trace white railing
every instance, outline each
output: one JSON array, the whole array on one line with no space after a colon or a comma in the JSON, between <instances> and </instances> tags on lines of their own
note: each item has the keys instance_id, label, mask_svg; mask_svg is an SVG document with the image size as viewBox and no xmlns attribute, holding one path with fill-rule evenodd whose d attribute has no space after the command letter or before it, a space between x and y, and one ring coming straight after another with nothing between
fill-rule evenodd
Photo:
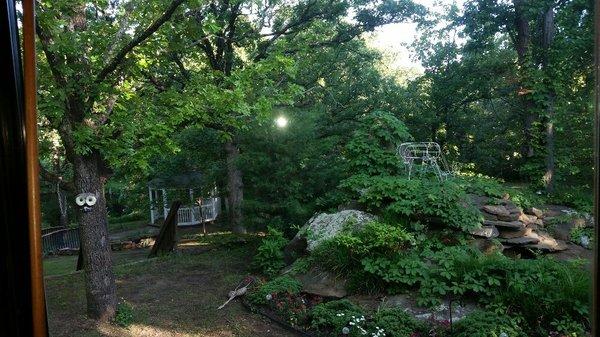
<instances>
[{"instance_id":1,"label":"white railing","mask_svg":"<svg viewBox=\"0 0 600 337\"><path fill-rule=\"evenodd\" d=\"M200 212L200 206L184 207L180 207L178 211L178 226L186 226L198 224L204 222L214 221L220 213L220 198L208 198L210 199L205 199L203 204L201 207L203 212ZM165 220L170 208L164 208L164 216Z\"/></svg>"}]
</instances>

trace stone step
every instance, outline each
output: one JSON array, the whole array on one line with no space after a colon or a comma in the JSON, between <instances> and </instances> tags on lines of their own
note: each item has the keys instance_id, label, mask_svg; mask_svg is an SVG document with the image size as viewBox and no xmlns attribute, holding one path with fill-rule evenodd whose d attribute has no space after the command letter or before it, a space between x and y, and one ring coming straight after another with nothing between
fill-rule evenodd
<instances>
[{"instance_id":1,"label":"stone step","mask_svg":"<svg viewBox=\"0 0 600 337\"><path fill-rule=\"evenodd\" d=\"M533 233L538 237L539 241L538 243L529 245L525 245L525 247L541 250L547 252L553 252L562 251L567 249L567 245L564 241L556 239L544 232Z\"/></svg>"},{"instance_id":2,"label":"stone step","mask_svg":"<svg viewBox=\"0 0 600 337\"><path fill-rule=\"evenodd\" d=\"M500 241L504 244L515 246L520 246L537 244L541 241L540 240L536 235L532 236L526 236L510 239L500 239Z\"/></svg>"},{"instance_id":3,"label":"stone step","mask_svg":"<svg viewBox=\"0 0 600 337\"><path fill-rule=\"evenodd\" d=\"M517 230L521 230L525 228L525 224L519 221L509 221L511 222L506 221L502 221L484 220L483 224L487 226L493 226L497 227L508 228Z\"/></svg>"},{"instance_id":4,"label":"stone step","mask_svg":"<svg viewBox=\"0 0 600 337\"><path fill-rule=\"evenodd\" d=\"M504 239L511 239L526 236L530 236L533 232L531 228L523 228L525 229L513 230L504 230L500 231L498 237Z\"/></svg>"},{"instance_id":5,"label":"stone step","mask_svg":"<svg viewBox=\"0 0 600 337\"><path fill-rule=\"evenodd\" d=\"M499 233L498 229L496 227L492 226L481 226L483 227L470 231L471 235L487 238L494 238L498 237Z\"/></svg>"},{"instance_id":6,"label":"stone step","mask_svg":"<svg viewBox=\"0 0 600 337\"><path fill-rule=\"evenodd\" d=\"M508 213L510 214L505 216L503 215L499 215L496 217L499 219L497 220L510 222L520 220L521 213Z\"/></svg>"},{"instance_id":7,"label":"stone step","mask_svg":"<svg viewBox=\"0 0 600 337\"><path fill-rule=\"evenodd\" d=\"M493 215L500 216L508 216L511 214L510 213L505 207L500 205L496 206L492 205L485 205L481 207L483 211Z\"/></svg>"}]
</instances>

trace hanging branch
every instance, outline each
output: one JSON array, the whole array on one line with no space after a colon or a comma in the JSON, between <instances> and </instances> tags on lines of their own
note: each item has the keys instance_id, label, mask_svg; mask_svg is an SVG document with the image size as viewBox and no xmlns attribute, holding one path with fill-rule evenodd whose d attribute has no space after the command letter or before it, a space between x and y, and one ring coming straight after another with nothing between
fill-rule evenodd
<instances>
[{"instance_id":1,"label":"hanging branch","mask_svg":"<svg viewBox=\"0 0 600 337\"><path fill-rule=\"evenodd\" d=\"M105 66L98 74L95 80L96 83L102 83L107 77L110 74L123 62L128 53L132 51L137 46L147 39L165 23L169 20L175 11L185 0L173 0L165 12L143 31L135 37L112 57Z\"/></svg>"}]
</instances>

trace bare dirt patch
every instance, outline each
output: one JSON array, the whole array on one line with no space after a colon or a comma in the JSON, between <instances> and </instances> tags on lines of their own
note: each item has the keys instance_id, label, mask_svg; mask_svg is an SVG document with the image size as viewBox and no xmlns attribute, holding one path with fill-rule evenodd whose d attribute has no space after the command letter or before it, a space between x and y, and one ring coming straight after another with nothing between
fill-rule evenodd
<instances>
[{"instance_id":1,"label":"bare dirt patch","mask_svg":"<svg viewBox=\"0 0 600 337\"><path fill-rule=\"evenodd\" d=\"M190 250L168 256L137 263L120 265L114 268L117 275L117 291L120 299L127 302L134 308L134 318L132 323L127 329L109 323L97 324L85 317L85 298L83 279L83 274L80 273L46 279L46 286L51 336L60 337L64 336L157 337L175 336L179 337L198 336L297 336L297 335L274 324L261 316L247 312L237 300L233 301L222 310L215 309L226 300L227 292L234 288L240 280L247 275L253 249L251 243L234 246L215 248L198 253Z\"/></svg>"}]
</instances>

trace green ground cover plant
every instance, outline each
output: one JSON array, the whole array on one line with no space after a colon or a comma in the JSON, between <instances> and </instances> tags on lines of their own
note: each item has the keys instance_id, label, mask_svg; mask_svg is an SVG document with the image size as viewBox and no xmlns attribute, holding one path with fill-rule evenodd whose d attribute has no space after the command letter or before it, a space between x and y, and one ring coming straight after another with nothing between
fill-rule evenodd
<instances>
[{"instance_id":1,"label":"green ground cover plant","mask_svg":"<svg viewBox=\"0 0 600 337\"><path fill-rule=\"evenodd\" d=\"M133 308L129 302L122 300L117 304L117 309L116 314L114 319L116 324L122 327L126 327L130 325L133 321L134 317L134 312Z\"/></svg>"},{"instance_id":2,"label":"green ground cover plant","mask_svg":"<svg viewBox=\"0 0 600 337\"><path fill-rule=\"evenodd\" d=\"M577 333L581 329L589 328L589 293L591 278L583 261L557 261L549 257L540 257L536 259L513 259L498 253L485 254L467 244L466 239L449 231L428 231L418 224L392 224L377 221L366 224L360 231L346 231L320 245L311 255L300 260L296 269L300 272L312 266L317 266L334 272L348 280L347 289L354 293L396 294L409 292L415 294L418 304L428 307L438 306L445 298L476 300L481 307L494 308L510 313L510 318L485 313L477 314L472 320L481 320L482 328L489 325L491 331L502 328L510 335L524 333L528 336L540 336L560 329ZM367 316L362 327L367 332L374 320L349 302L318 305L318 321L310 321L312 328L319 330L338 330L344 327L341 314L358 317ZM267 293L283 293L296 294L300 288L292 277L276 278L273 284L253 295L257 304L264 303ZM515 320L522 323L522 330L509 330ZM461 336L466 336L473 331L464 326Z\"/></svg>"},{"instance_id":3,"label":"green ground cover plant","mask_svg":"<svg viewBox=\"0 0 600 337\"><path fill-rule=\"evenodd\" d=\"M261 242L253 259L253 267L255 268L265 275L269 276L273 276L279 272L285 265L282 249L287 244L288 240L284 237L282 232L272 227L269 227L265 238Z\"/></svg>"},{"instance_id":4,"label":"green ground cover plant","mask_svg":"<svg viewBox=\"0 0 600 337\"><path fill-rule=\"evenodd\" d=\"M485 311L479 311L471 314L461 320L453 326L453 337L501 337L505 336L518 337L526 337L528 336L519 325L519 321L504 314L497 314L493 312Z\"/></svg>"},{"instance_id":5,"label":"green ground cover plant","mask_svg":"<svg viewBox=\"0 0 600 337\"><path fill-rule=\"evenodd\" d=\"M382 212L385 218L397 221L418 220L433 222L465 231L479 227L483 220L481 214L471 203L461 186L450 180L441 183L435 180L423 179L413 179L409 180L401 176L374 176L356 175L345 182L346 186L351 186L358 194L358 200L365 205L369 210Z\"/></svg>"}]
</instances>

